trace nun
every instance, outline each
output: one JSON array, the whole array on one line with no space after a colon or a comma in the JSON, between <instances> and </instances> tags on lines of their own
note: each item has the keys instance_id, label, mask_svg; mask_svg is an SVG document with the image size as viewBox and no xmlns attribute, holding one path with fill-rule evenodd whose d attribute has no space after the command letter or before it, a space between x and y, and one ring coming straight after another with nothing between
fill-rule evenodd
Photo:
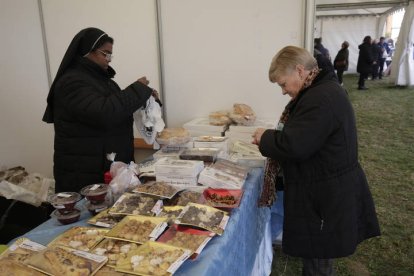
<instances>
[{"instance_id":1,"label":"nun","mask_svg":"<svg viewBox=\"0 0 414 276\"><path fill-rule=\"evenodd\" d=\"M96 28L87 28L80 31L72 40L62 60L47 97L47 107L43 117L44 122L54 124L54 164L53 168L56 192L74 191L78 192L85 186L96 183L104 183L104 172L109 170L110 162L106 157L106 153L116 153L116 160L128 163L134 159L133 113L138 109L144 106L151 95L158 96L156 91L148 86L149 82L146 77L142 77L122 90L114 80L115 71L109 64L112 58L114 40L103 31Z\"/></svg>"}]
</instances>

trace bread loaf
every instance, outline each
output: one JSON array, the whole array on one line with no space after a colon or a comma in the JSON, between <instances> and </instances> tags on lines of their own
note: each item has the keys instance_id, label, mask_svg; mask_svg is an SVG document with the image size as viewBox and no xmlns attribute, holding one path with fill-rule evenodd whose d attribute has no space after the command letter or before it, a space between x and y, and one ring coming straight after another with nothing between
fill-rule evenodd
<instances>
[{"instance_id":1,"label":"bread loaf","mask_svg":"<svg viewBox=\"0 0 414 276\"><path fill-rule=\"evenodd\" d=\"M233 106L233 110L230 114L230 117L236 124L241 125L249 126L253 125L256 119L256 115L252 108L249 105L236 103Z\"/></svg>"},{"instance_id":2,"label":"bread loaf","mask_svg":"<svg viewBox=\"0 0 414 276\"><path fill-rule=\"evenodd\" d=\"M225 125L229 125L231 122L231 120L229 116L229 112L227 111L217 111L215 112L211 112L209 115L209 124L212 125L220 126Z\"/></svg>"}]
</instances>

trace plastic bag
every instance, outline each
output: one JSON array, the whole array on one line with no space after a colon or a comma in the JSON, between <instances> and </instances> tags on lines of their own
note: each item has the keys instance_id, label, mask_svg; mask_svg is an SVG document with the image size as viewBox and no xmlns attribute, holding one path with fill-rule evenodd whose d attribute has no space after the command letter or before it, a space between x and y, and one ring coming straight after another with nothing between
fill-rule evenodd
<instances>
[{"instance_id":1,"label":"plastic bag","mask_svg":"<svg viewBox=\"0 0 414 276\"><path fill-rule=\"evenodd\" d=\"M138 165L131 161L129 165L123 166L117 170L112 180L109 184L111 191L112 197L115 202L122 194L135 188L137 185L142 184L138 178Z\"/></svg>"},{"instance_id":2,"label":"plastic bag","mask_svg":"<svg viewBox=\"0 0 414 276\"><path fill-rule=\"evenodd\" d=\"M118 170L126 168L128 166L126 163L118 161L114 161L116 156L116 153L111 153L107 154L107 159L112 162L111 166L110 167L110 173L112 178L113 178L118 174Z\"/></svg>"},{"instance_id":3,"label":"plastic bag","mask_svg":"<svg viewBox=\"0 0 414 276\"><path fill-rule=\"evenodd\" d=\"M165 124L162 118L161 108L158 102L157 103L152 95L148 100L145 108L141 108L133 114L135 125L141 136L147 144L154 144L156 135L164 129Z\"/></svg>"}]
</instances>

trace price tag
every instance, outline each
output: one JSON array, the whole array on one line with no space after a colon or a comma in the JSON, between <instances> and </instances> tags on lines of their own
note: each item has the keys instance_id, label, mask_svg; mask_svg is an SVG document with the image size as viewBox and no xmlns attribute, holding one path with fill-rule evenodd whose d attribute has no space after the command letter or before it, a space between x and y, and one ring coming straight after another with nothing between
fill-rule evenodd
<instances>
[{"instance_id":1,"label":"price tag","mask_svg":"<svg viewBox=\"0 0 414 276\"><path fill-rule=\"evenodd\" d=\"M191 256L191 251L189 250L184 250L184 253L173 263L171 265L166 271L172 274L180 267L183 262Z\"/></svg>"},{"instance_id":2,"label":"price tag","mask_svg":"<svg viewBox=\"0 0 414 276\"><path fill-rule=\"evenodd\" d=\"M63 193L58 193L57 196L60 197L68 198L72 196L71 194Z\"/></svg>"},{"instance_id":3,"label":"price tag","mask_svg":"<svg viewBox=\"0 0 414 276\"><path fill-rule=\"evenodd\" d=\"M94 261L100 263L108 261L106 256L102 256L86 252L83 251L73 250L72 253L78 256Z\"/></svg>"},{"instance_id":4,"label":"price tag","mask_svg":"<svg viewBox=\"0 0 414 276\"><path fill-rule=\"evenodd\" d=\"M29 240L25 240L18 246L20 247L29 250L38 252L42 250L46 249L46 247L42 245Z\"/></svg>"},{"instance_id":5,"label":"price tag","mask_svg":"<svg viewBox=\"0 0 414 276\"><path fill-rule=\"evenodd\" d=\"M162 200L158 200L155 205L151 210L151 212L155 213L156 216L158 216L162 210L163 208L163 202Z\"/></svg>"},{"instance_id":6,"label":"price tag","mask_svg":"<svg viewBox=\"0 0 414 276\"><path fill-rule=\"evenodd\" d=\"M162 222L158 224L150 234L149 237L153 239L150 240L154 240L160 236L168 225L168 223L166 222Z\"/></svg>"},{"instance_id":7,"label":"price tag","mask_svg":"<svg viewBox=\"0 0 414 276\"><path fill-rule=\"evenodd\" d=\"M100 222L96 222L95 225L108 228L111 228L111 225L106 223Z\"/></svg>"}]
</instances>

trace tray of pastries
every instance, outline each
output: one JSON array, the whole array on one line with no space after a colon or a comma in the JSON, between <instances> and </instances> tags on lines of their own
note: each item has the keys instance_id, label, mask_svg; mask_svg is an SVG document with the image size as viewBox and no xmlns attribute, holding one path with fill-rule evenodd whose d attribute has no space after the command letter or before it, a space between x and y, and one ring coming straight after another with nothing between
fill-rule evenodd
<instances>
[{"instance_id":1,"label":"tray of pastries","mask_svg":"<svg viewBox=\"0 0 414 276\"><path fill-rule=\"evenodd\" d=\"M194 226L207 230L211 231L219 235L222 235L227 224L229 217L226 212L209 206L198 204L192 203L188 203L180 214L177 218L175 222L176 224L180 224Z\"/></svg>"},{"instance_id":2,"label":"tray of pastries","mask_svg":"<svg viewBox=\"0 0 414 276\"><path fill-rule=\"evenodd\" d=\"M88 220L87 222L90 224L102 227L108 228L112 228L120 221L126 216L124 215L109 214L109 209L106 209Z\"/></svg>"},{"instance_id":3,"label":"tray of pastries","mask_svg":"<svg viewBox=\"0 0 414 276\"><path fill-rule=\"evenodd\" d=\"M152 197L146 196L140 194L132 193L125 193L119 198L109 210L110 214L136 215L143 215L152 216L157 213L156 208L157 210L157 204L159 204L158 200Z\"/></svg>"},{"instance_id":4,"label":"tray of pastries","mask_svg":"<svg viewBox=\"0 0 414 276\"><path fill-rule=\"evenodd\" d=\"M166 218L156 217L151 217L141 216L127 216L122 220L113 228L106 234L106 237L116 239L124 240L139 243L143 243L149 240L154 240L159 237L164 230L168 226Z\"/></svg>"},{"instance_id":5,"label":"tray of pastries","mask_svg":"<svg viewBox=\"0 0 414 276\"><path fill-rule=\"evenodd\" d=\"M19 238L9 247L0 255L0 259L2 260L15 261L24 264L25 262L29 257L37 252L44 250L46 247L42 245L32 241L26 238Z\"/></svg>"},{"instance_id":6,"label":"tray of pastries","mask_svg":"<svg viewBox=\"0 0 414 276\"><path fill-rule=\"evenodd\" d=\"M131 250L125 258L120 259L117 263L116 270L138 275L172 275L186 259L190 258L191 251L187 249L179 248L162 243L149 241L135 250Z\"/></svg>"},{"instance_id":7,"label":"tray of pastries","mask_svg":"<svg viewBox=\"0 0 414 276\"><path fill-rule=\"evenodd\" d=\"M72 249L65 247L58 246L54 247L48 248L30 257L28 261L29 266L48 275L92 275L107 262L107 257L94 254L88 252Z\"/></svg>"},{"instance_id":8,"label":"tray of pastries","mask_svg":"<svg viewBox=\"0 0 414 276\"><path fill-rule=\"evenodd\" d=\"M121 258L121 257L125 257L130 250L137 249L140 245L134 242L112 239L105 238L94 247L90 252L99 255L108 257L108 261L106 266L110 266L115 267L117 260Z\"/></svg>"},{"instance_id":9,"label":"tray of pastries","mask_svg":"<svg viewBox=\"0 0 414 276\"><path fill-rule=\"evenodd\" d=\"M105 234L110 230L106 229L91 227L83 227L77 226L69 229L57 237L52 241L48 245L48 247L59 246L63 246L75 249L84 251L88 251L91 249L99 242L103 239Z\"/></svg>"},{"instance_id":10,"label":"tray of pastries","mask_svg":"<svg viewBox=\"0 0 414 276\"><path fill-rule=\"evenodd\" d=\"M235 208L239 207L241 199L243 194L243 190L239 189L215 189L209 188L205 190L204 190L203 194L207 205L217 208Z\"/></svg>"},{"instance_id":11,"label":"tray of pastries","mask_svg":"<svg viewBox=\"0 0 414 276\"><path fill-rule=\"evenodd\" d=\"M173 224L167 231L163 233L157 241L165 243L174 246L191 250L193 252L192 258L195 258L203 249L207 244L215 235L215 233L209 231L194 229L194 228Z\"/></svg>"},{"instance_id":12,"label":"tray of pastries","mask_svg":"<svg viewBox=\"0 0 414 276\"><path fill-rule=\"evenodd\" d=\"M163 205L174 206L186 206L189 202L198 203L203 203L203 192L206 187L198 186L194 186L192 189L190 188L180 191L175 197L170 200L166 200Z\"/></svg>"},{"instance_id":13,"label":"tray of pastries","mask_svg":"<svg viewBox=\"0 0 414 276\"><path fill-rule=\"evenodd\" d=\"M161 198L165 198L170 199L176 195L179 190L179 189L173 186L161 181L152 181L141 185L139 185L131 192L144 194Z\"/></svg>"}]
</instances>

